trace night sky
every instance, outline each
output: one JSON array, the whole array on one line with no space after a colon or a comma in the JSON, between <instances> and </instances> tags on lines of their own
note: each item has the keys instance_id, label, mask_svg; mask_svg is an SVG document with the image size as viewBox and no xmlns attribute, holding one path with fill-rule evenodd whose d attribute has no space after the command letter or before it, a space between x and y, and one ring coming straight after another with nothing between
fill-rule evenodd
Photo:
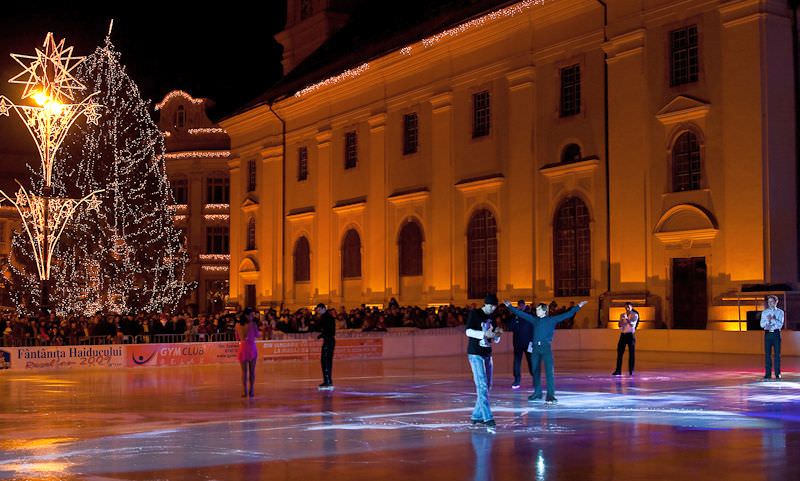
<instances>
[{"instance_id":1,"label":"night sky","mask_svg":"<svg viewBox=\"0 0 800 481\"><path fill-rule=\"evenodd\" d=\"M52 31L57 39L66 38L66 43L75 47L75 55L89 55L105 38L110 19L114 19L112 40L131 76L140 87L143 97L155 104L170 90L182 89L197 97L208 97L216 104L209 113L213 121L233 112L269 88L281 75L281 47L272 36L285 25L285 0L269 0L257 3L236 1L214 2L209 6L200 6L201 2L136 2L132 1L108 2L99 8L95 2L60 1L35 2L18 1L4 4L0 13L0 92L14 100L19 99L23 86L6 83L22 69L8 53L33 54L36 47L40 47L47 32ZM12 114L10 118L0 116L0 154L32 151L36 148L18 118Z\"/></svg>"}]
</instances>

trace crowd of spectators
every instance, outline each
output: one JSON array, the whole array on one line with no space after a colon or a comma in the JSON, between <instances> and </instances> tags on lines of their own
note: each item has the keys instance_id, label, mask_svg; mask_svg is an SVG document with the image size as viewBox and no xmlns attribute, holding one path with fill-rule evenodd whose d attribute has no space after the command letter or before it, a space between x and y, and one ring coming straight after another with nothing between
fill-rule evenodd
<instances>
[{"instance_id":1,"label":"crowd of spectators","mask_svg":"<svg viewBox=\"0 0 800 481\"><path fill-rule=\"evenodd\" d=\"M195 316L183 315L134 315L98 314L91 316L76 315L59 317L54 314L47 316L21 316L14 313L0 314L0 346L102 344L131 342L172 342L202 340L211 340L215 334L220 340L233 337L235 319L233 315Z\"/></svg>"},{"instance_id":2,"label":"crowd of spectators","mask_svg":"<svg viewBox=\"0 0 800 481\"><path fill-rule=\"evenodd\" d=\"M14 313L0 314L0 345L10 346L103 344L115 343L184 342L234 339L234 326L237 313L192 316L188 314L171 315L137 315L97 314L93 316L21 316ZM393 298L385 308L363 305L350 310L330 306L329 311L337 321L337 329L369 332L400 328L426 329L464 326L471 308L480 307L475 305L466 306L444 305L434 307L402 306ZM263 339L274 339L279 332L286 334L320 331L316 317L310 307L296 310L271 308L260 312L258 320ZM501 304L495 315L501 326L508 326L513 317ZM551 313L563 312L568 306L558 307L553 302L550 306ZM559 327L571 328L571 320L563 323Z\"/></svg>"}]
</instances>

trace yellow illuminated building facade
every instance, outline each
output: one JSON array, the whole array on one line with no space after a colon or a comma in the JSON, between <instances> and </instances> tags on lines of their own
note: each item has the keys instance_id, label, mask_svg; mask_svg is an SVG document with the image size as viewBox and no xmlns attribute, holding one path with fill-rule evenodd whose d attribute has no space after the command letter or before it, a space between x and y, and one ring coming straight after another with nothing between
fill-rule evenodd
<instances>
[{"instance_id":1,"label":"yellow illuminated building facade","mask_svg":"<svg viewBox=\"0 0 800 481\"><path fill-rule=\"evenodd\" d=\"M384 304L394 297L402 304L480 303L486 291L496 291L499 298L565 304L590 299L575 321L578 327L604 326L624 300L635 300L644 319L674 328L726 328L726 322L741 316L735 300L748 285L796 284L798 276L796 122L791 16L787 2L766 0L611 1L556 0L541 2L498 3L424 37L406 38L375 54L351 53L304 72L287 71L285 80L255 103L220 122L231 138L231 242L230 297L238 305ZM284 66L304 65L290 43L330 15L329 3L290 1L284 40Z\"/></svg>"}]
</instances>

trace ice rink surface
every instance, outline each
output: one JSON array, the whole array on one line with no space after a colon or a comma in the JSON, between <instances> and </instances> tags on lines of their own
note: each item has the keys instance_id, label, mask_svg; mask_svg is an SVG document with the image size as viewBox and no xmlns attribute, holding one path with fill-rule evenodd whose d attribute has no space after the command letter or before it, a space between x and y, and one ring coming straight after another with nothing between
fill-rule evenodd
<instances>
[{"instance_id":1,"label":"ice rink surface","mask_svg":"<svg viewBox=\"0 0 800 481\"><path fill-rule=\"evenodd\" d=\"M763 382L760 356L637 352L637 372L633 377L611 378L616 353L596 351L555 351L557 406L527 401L532 379L525 375L522 390L511 390L511 356L495 356L495 378L490 400L497 424L496 433L470 424L469 419L476 397L466 356L387 360L340 361L334 364L335 391L320 392L318 362L259 362L255 399L241 399L239 365L225 365L69 372L0 372L0 479L39 480L358 480L641 480L800 480L800 373L800 358L783 358L784 380Z\"/></svg>"}]
</instances>

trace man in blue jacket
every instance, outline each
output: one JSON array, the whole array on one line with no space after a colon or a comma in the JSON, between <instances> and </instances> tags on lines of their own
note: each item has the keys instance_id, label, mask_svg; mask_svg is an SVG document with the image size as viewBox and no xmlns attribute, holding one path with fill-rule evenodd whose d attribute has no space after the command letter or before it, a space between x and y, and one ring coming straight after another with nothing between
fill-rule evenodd
<instances>
[{"instance_id":1,"label":"man in blue jacket","mask_svg":"<svg viewBox=\"0 0 800 481\"><path fill-rule=\"evenodd\" d=\"M547 392L546 403L557 403L554 393L554 370L552 349L551 345L556 324L573 316L589 301L582 301L565 312L558 315L548 316L548 308L546 304L541 303L536 306L536 317L513 307L510 301L504 301L506 305L513 314L534 325L533 349L531 360L534 366L534 393L529 396L529 401L542 399L541 378L541 363L544 362L547 385Z\"/></svg>"}]
</instances>

